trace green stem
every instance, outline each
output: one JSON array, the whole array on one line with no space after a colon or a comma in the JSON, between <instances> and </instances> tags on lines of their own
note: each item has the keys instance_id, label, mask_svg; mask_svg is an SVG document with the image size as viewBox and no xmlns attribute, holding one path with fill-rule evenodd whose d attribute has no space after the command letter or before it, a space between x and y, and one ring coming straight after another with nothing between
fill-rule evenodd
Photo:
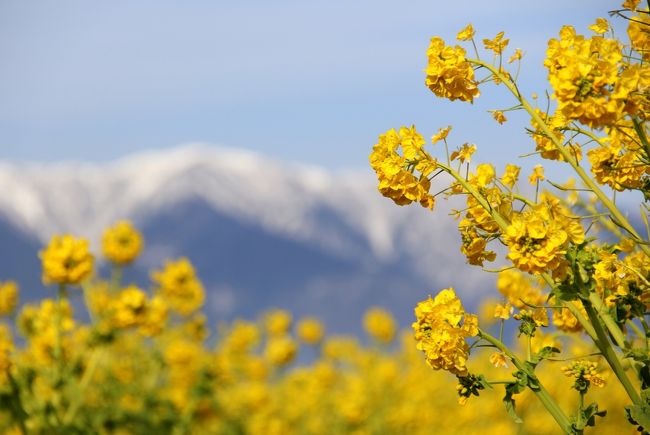
<instances>
[{"instance_id":1,"label":"green stem","mask_svg":"<svg viewBox=\"0 0 650 435\"><path fill-rule=\"evenodd\" d=\"M599 318L602 320L619 348L624 349L628 349L629 345L626 340L626 338L618 325L607 311L607 309L599 297L596 293L590 293L589 300L595 309Z\"/></svg>"},{"instance_id":2,"label":"green stem","mask_svg":"<svg viewBox=\"0 0 650 435\"><path fill-rule=\"evenodd\" d=\"M63 364L62 336L62 316L63 302L66 297L66 289L65 284L60 284L57 292L57 296L55 314L55 341L54 356L58 370L57 376L61 376L60 372Z\"/></svg>"},{"instance_id":3,"label":"green stem","mask_svg":"<svg viewBox=\"0 0 650 435\"><path fill-rule=\"evenodd\" d=\"M609 340L605 331L600 322L598 314L594 308L590 303L586 302L584 305L590 320L598 337L596 344L603 355L626 391L631 400L636 404L640 404L640 397L624 370L620 361Z\"/></svg>"},{"instance_id":4,"label":"green stem","mask_svg":"<svg viewBox=\"0 0 650 435\"><path fill-rule=\"evenodd\" d=\"M438 161L437 165L448 173L470 194L475 198L484 209L490 213L495 221L504 232L509 225L506 219L493 209L489 203L485 199L472 185L449 166L443 164Z\"/></svg>"},{"instance_id":5,"label":"green stem","mask_svg":"<svg viewBox=\"0 0 650 435\"><path fill-rule=\"evenodd\" d=\"M484 331L479 329L479 336L495 346L502 352L509 357L517 369L525 373L531 379L535 380L539 388L530 390L535 394L565 433L571 433L571 422L559 406L544 387L534 373L520 360L500 341Z\"/></svg>"},{"instance_id":6,"label":"green stem","mask_svg":"<svg viewBox=\"0 0 650 435\"><path fill-rule=\"evenodd\" d=\"M12 413L15 417L18 423L20 430L23 435L27 435L28 432L25 421L25 417L27 414L22 403L20 393L20 389L9 368L5 371L11 387L12 395L14 399L12 402Z\"/></svg>"},{"instance_id":7,"label":"green stem","mask_svg":"<svg viewBox=\"0 0 650 435\"><path fill-rule=\"evenodd\" d=\"M114 264L112 268L110 289L113 293L118 291L120 287L123 273L123 269L121 265Z\"/></svg>"},{"instance_id":8,"label":"green stem","mask_svg":"<svg viewBox=\"0 0 650 435\"><path fill-rule=\"evenodd\" d=\"M560 301L562 305L568 309L574 315L585 331L592 339L593 341L597 341L597 335L594 329L588 320L584 317L582 313L579 309L573 302L569 301ZM541 275L544 280L551 289L555 288L555 284L551 276L546 273Z\"/></svg>"},{"instance_id":9,"label":"green stem","mask_svg":"<svg viewBox=\"0 0 650 435\"><path fill-rule=\"evenodd\" d=\"M99 361L101 358L101 354L100 350L96 348L91 355L89 361L88 365L78 386L74 400L63 417L63 424L69 424L74 419L83 401L84 394L98 366Z\"/></svg>"}]
</instances>

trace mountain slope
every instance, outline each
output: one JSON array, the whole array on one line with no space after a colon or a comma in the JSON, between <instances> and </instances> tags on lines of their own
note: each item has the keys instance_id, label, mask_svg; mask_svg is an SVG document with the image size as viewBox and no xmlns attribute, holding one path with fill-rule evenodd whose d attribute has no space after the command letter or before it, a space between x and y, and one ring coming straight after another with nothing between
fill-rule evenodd
<instances>
[{"instance_id":1,"label":"mountain slope","mask_svg":"<svg viewBox=\"0 0 650 435\"><path fill-rule=\"evenodd\" d=\"M138 155L104 165L72 163L48 164L20 164L0 163L0 183L6 193L0 197L0 218L6 221L6 231L0 220L0 238L9 251L33 252L31 262L19 263L36 267L35 245L47 243L53 233L70 232L91 238L96 252L102 229L119 218L130 218L142 229L147 244L139 265L129 271L126 278L147 286L148 269L160 267L164 259L186 255L194 262L208 290L207 309L213 318L230 318L236 315L253 316L270 305L289 308L300 314L307 313L323 316L340 331L354 329L362 312L372 304L389 306L407 324L416 301L451 284L470 297L493 286L492 278L466 266L458 248L459 236L443 205L433 213L416 206L399 208L377 193L374 176L368 172L327 172L321 169L281 163L247 152L196 145ZM20 269L17 263L1 262L0 279L17 277L31 298L44 291L35 279L41 271Z\"/></svg>"}]
</instances>

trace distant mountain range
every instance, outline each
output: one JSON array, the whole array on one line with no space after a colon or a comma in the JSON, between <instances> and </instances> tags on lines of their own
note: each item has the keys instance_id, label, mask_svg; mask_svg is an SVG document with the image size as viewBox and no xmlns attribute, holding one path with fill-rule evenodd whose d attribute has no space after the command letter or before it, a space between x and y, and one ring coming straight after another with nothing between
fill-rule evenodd
<instances>
[{"instance_id":1,"label":"distant mountain range","mask_svg":"<svg viewBox=\"0 0 650 435\"><path fill-rule=\"evenodd\" d=\"M418 206L398 207L377 192L375 177L370 170L331 172L318 168L280 162L253 153L209 146L191 145L170 150L140 154L105 164L73 163L35 164L0 162L0 279L16 279L21 285L24 300L34 300L51 291L40 284L40 266L37 253L55 233L69 232L90 238L97 253L102 229L119 219L129 218L144 232L146 246L141 260L127 271L126 279L147 287L150 268L160 267L164 259L188 256L196 266L208 294L206 311L213 323L239 316L252 318L269 307L288 308L298 315L310 314L322 317L333 332L357 332L362 314L371 305L387 306L405 326L411 321L413 306L420 300L450 285L464 295L467 306L474 307L480 296L494 288L494 277L467 265L460 251L456 223L442 204L432 213Z\"/></svg>"}]
</instances>

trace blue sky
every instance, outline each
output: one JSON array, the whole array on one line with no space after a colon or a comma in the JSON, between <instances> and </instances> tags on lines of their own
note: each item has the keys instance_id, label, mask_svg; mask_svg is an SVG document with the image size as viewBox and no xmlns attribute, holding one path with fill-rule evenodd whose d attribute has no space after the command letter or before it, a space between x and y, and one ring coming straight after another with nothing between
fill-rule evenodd
<instances>
[{"instance_id":1,"label":"blue sky","mask_svg":"<svg viewBox=\"0 0 650 435\"><path fill-rule=\"evenodd\" d=\"M511 1L485 2L462 0L451 2L411 0L407 2L338 0L320 1L210 1L204 0L74 1L38 2L0 0L0 160L79 160L104 161L147 149L166 148L189 142L204 142L254 150L278 159L308 163L333 168L367 168L367 156L378 135L391 127L414 123L427 138L443 126L454 124L453 143L473 142L479 145L478 159L504 161L531 150L523 129L525 117L515 115L505 127L496 124L485 110L512 105L502 88L486 87L476 105L439 101L424 85L425 52L430 36L439 35L450 41L466 23L473 23L480 38L492 36L505 29L512 49L520 46L526 53L521 74L521 87L527 92L537 91L543 96L545 73L541 63L548 38L556 35L562 24L573 23L583 33L596 17L604 17L619 4L605 1Z\"/></svg>"}]
</instances>

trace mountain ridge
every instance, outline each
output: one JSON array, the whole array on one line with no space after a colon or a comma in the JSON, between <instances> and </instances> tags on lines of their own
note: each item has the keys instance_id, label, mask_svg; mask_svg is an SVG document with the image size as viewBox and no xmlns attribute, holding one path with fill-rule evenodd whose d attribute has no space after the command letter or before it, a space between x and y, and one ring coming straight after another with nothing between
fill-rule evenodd
<instances>
[{"instance_id":1,"label":"mountain ridge","mask_svg":"<svg viewBox=\"0 0 650 435\"><path fill-rule=\"evenodd\" d=\"M195 144L168 150L143 153L107 163L0 163L0 183L7 193L0 197L0 217L44 246L53 234L67 232L88 237L97 253L102 229L119 219L130 218L145 233L145 251L129 278L139 283L148 279L148 269L160 267L164 259L187 255L196 265L208 292L208 308L221 315L256 314L256 299L270 305L277 295L277 305L306 310L349 326L373 302L410 313L415 301L450 285L466 287L465 294L483 293L493 279L466 264L458 249L458 236L453 219L446 215L450 205L442 203L433 213L418 206L398 207L377 192L375 177L368 171L328 171L315 167L276 161L252 152ZM0 279L11 278L11 270L0 269ZM35 243L26 238L21 252Z\"/></svg>"}]
</instances>

